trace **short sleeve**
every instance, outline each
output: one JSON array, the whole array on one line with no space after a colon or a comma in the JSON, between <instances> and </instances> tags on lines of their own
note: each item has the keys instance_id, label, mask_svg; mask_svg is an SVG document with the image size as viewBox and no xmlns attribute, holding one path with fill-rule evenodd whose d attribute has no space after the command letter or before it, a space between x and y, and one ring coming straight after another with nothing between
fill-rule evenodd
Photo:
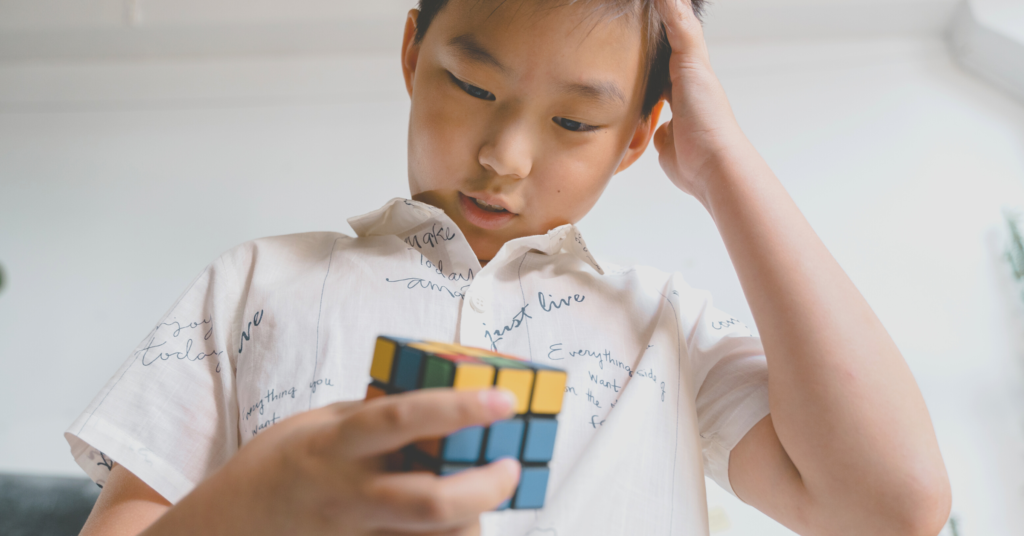
<instances>
[{"instance_id":1,"label":"short sleeve","mask_svg":"<svg viewBox=\"0 0 1024 536\"><path fill-rule=\"evenodd\" d=\"M244 244L224 254L202 272L132 352L124 363L64 434L75 460L96 483L103 487L115 460L172 503L176 503L229 459L239 449L238 416L234 378L236 354L231 347L233 329L239 322L240 309L247 286L251 248Z\"/></svg>"},{"instance_id":2,"label":"short sleeve","mask_svg":"<svg viewBox=\"0 0 1024 536\"><path fill-rule=\"evenodd\" d=\"M687 347L696 396L695 405L702 446L705 474L730 493L734 494L729 479L729 456L731 451L753 426L769 414L767 364L760 338L753 335L748 327L730 315L715 308L710 293L690 287L679 274L675 274L672 285L682 312L680 319L687 341Z\"/></svg>"}]
</instances>

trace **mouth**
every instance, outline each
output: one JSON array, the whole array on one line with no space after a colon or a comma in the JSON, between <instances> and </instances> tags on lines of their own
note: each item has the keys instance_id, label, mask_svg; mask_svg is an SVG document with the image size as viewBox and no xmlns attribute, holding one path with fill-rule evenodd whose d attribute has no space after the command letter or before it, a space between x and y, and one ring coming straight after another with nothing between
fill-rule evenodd
<instances>
[{"instance_id":1,"label":"mouth","mask_svg":"<svg viewBox=\"0 0 1024 536\"><path fill-rule=\"evenodd\" d=\"M460 206L464 215L469 222L479 227L492 230L502 227L518 215L499 205L495 205L489 204L477 198L471 197L459 192L459 196Z\"/></svg>"},{"instance_id":2,"label":"mouth","mask_svg":"<svg viewBox=\"0 0 1024 536\"><path fill-rule=\"evenodd\" d=\"M477 198L469 197L479 207L484 210L491 212L508 212L505 208L499 205L492 205L488 204Z\"/></svg>"}]
</instances>

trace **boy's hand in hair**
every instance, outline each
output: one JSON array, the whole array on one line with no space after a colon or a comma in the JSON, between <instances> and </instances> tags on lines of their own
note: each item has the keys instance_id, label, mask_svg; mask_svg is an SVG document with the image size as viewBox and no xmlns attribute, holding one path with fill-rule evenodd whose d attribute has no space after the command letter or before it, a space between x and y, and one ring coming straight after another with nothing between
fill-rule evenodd
<instances>
[{"instance_id":1,"label":"boy's hand in hair","mask_svg":"<svg viewBox=\"0 0 1024 536\"><path fill-rule=\"evenodd\" d=\"M388 472L387 455L419 439L444 436L468 426L484 425L513 415L512 395L500 390L465 391L430 389L356 402L337 403L289 417L259 434L219 470L152 525L144 534L172 534L203 518L203 530L211 534L277 535L282 534L325 535L352 534L479 534L479 514L495 509L515 491L520 471L518 461L505 459L443 477L424 472ZM217 511L206 517L203 503L216 504Z\"/></svg>"},{"instance_id":2,"label":"boy's hand in hair","mask_svg":"<svg viewBox=\"0 0 1024 536\"><path fill-rule=\"evenodd\" d=\"M665 97L672 109L672 119L658 128L653 139L663 169L676 186L701 201L707 206L705 182L716 161L740 150L753 149L738 126L724 91L711 66L701 24L689 0L657 0L657 8L661 14L672 51L669 64L671 86L666 90Z\"/></svg>"}]
</instances>

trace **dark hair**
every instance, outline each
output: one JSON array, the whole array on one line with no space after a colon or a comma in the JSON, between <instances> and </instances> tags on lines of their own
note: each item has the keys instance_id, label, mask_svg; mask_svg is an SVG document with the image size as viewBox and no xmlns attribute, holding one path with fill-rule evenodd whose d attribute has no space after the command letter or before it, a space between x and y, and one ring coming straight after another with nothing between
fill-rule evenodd
<instances>
[{"instance_id":1,"label":"dark hair","mask_svg":"<svg viewBox=\"0 0 1024 536\"><path fill-rule=\"evenodd\" d=\"M646 79L642 115L647 118L669 83L669 60L671 49L668 43L663 22L660 14L654 6L655 0L568 0L567 3L585 2L591 4L606 17L616 18L625 15L634 17L641 27L645 63ZM421 42L433 19L447 4L449 0L419 0L419 13L415 38L416 42ZM695 14L700 18L703 12L704 0L691 0Z\"/></svg>"}]
</instances>

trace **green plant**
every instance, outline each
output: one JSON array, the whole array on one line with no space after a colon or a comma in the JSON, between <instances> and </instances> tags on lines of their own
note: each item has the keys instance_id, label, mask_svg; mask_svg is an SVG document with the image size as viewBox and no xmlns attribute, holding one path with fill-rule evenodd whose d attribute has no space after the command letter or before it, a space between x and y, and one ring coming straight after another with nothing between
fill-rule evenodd
<instances>
[{"instance_id":1,"label":"green plant","mask_svg":"<svg viewBox=\"0 0 1024 536\"><path fill-rule=\"evenodd\" d=\"M958 522L956 516L951 516L948 521L948 526L950 530L951 536L959 536L958 526Z\"/></svg>"},{"instance_id":2,"label":"green plant","mask_svg":"<svg viewBox=\"0 0 1024 536\"><path fill-rule=\"evenodd\" d=\"M1015 280L1019 283L1024 279L1024 238L1021 233L1019 221L1022 215L1018 214L1012 214L1008 212L1004 214L1010 233L1010 240L1005 255L1010 265ZM1024 289L1022 289L1021 294L1022 299L1024 299Z\"/></svg>"}]
</instances>

